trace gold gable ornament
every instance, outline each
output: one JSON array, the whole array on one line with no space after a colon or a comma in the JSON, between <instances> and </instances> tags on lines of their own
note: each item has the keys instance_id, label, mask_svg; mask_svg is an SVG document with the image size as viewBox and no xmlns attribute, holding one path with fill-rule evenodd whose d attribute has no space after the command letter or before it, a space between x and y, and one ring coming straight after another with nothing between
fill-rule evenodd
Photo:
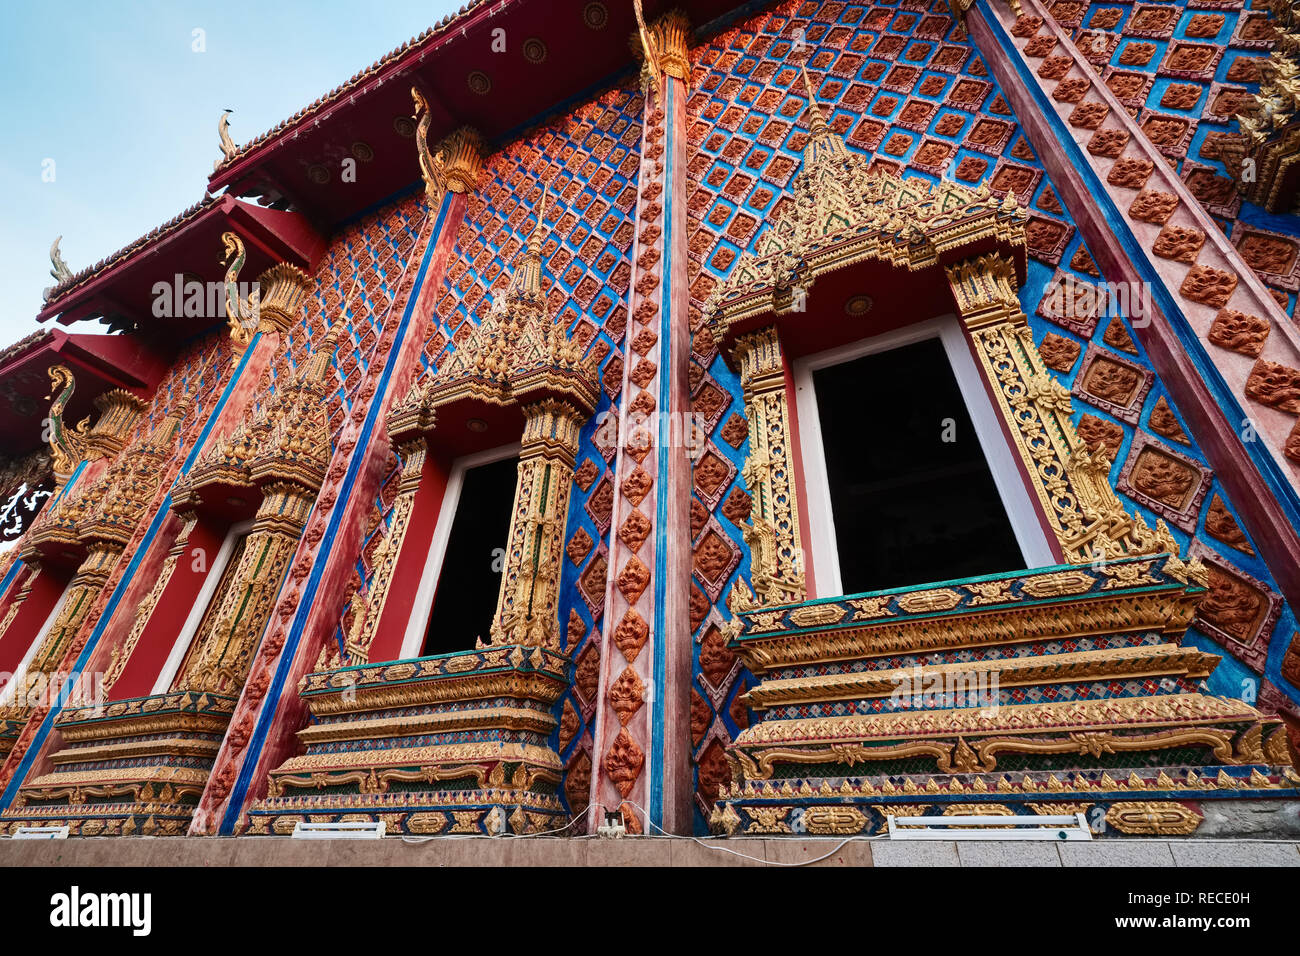
<instances>
[{"instance_id":1,"label":"gold gable ornament","mask_svg":"<svg viewBox=\"0 0 1300 956\"><path fill-rule=\"evenodd\" d=\"M417 155L427 198L435 207L447 192L464 193L476 191L481 174L484 146L481 134L469 127L461 127L444 138L436 150L430 150L428 139L432 118L428 100L418 87L412 86L411 91L415 112L413 117L417 122L416 138Z\"/></svg>"},{"instance_id":2,"label":"gold gable ornament","mask_svg":"<svg viewBox=\"0 0 1300 956\"><path fill-rule=\"evenodd\" d=\"M64 412L77 388L74 377L68 366L57 364L48 369L52 390L48 398L53 398L48 417L50 453L57 488L62 488L81 462L116 456L123 449L126 439L146 407L146 403L131 393L121 389L115 389L102 393L92 401L100 413L92 427L88 416L69 430L64 421Z\"/></svg>"}]
</instances>

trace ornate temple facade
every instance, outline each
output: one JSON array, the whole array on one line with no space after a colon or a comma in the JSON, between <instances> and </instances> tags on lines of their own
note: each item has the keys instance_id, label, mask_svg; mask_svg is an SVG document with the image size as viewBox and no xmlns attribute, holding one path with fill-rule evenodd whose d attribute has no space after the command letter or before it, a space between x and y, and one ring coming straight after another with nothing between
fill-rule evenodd
<instances>
[{"instance_id":1,"label":"ornate temple facade","mask_svg":"<svg viewBox=\"0 0 1300 956\"><path fill-rule=\"evenodd\" d=\"M1085 813L1099 837L1300 833L1300 332L1293 317L1300 285L1300 25L1287 3L1258 0L825 0L539 3L473 3L262 135L237 145L225 115L206 199L117 253L75 273L54 246L42 331L0 352L5 550L0 570L0 829L66 823L74 836L289 834L299 822L381 821L389 834L587 833L617 813L630 833L875 835L890 815Z\"/></svg>"}]
</instances>

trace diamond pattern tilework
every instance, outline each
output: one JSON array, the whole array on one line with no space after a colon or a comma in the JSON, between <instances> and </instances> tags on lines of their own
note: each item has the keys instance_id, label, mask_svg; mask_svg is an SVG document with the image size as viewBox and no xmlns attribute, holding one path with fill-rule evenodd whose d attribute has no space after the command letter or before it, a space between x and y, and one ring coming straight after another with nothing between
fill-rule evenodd
<instances>
[{"instance_id":1,"label":"diamond pattern tilework","mask_svg":"<svg viewBox=\"0 0 1300 956\"><path fill-rule=\"evenodd\" d=\"M1103 59L1105 82L1143 124L1154 123L1153 143L1172 160L1193 194L1235 243L1248 224L1267 227L1292 218L1273 216L1237 197L1229 179L1237 171L1226 169L1219 155L1220 143L1241 133L1234 109L1241 93L1259 91L1259 67L1273 46L1273 37L1251 25L1252 19L1266 15L1237 3L1180 0L1167 4L1138 4L1096 3L1087 8L1083 29L1075 32L1076 43L1086 52L1103 37L1112 54ZM1275 290L1284 311L1291 315L1295 307L1295 289L1252 262L1262 280ZM1300 250L1293 219L1285 229L1293 251Z\"/></svg>"}]
</instances>

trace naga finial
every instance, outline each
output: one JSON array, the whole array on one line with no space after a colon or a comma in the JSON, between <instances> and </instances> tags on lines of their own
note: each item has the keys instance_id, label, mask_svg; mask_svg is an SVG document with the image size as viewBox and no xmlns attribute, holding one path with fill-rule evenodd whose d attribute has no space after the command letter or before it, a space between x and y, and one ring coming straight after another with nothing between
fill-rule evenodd
<instances>
[{"instance_id":1,"label":"naga finial","mask_svg":"<svg viewBox=\"0 0 1300 956\"><path fill-rule=\"evenodd\" d=\"M416 142L418 159L428 198L435 204L441 201L448 188L442 152L432 154L428 145L428 135L431 124L431 115L427 100L417 87L412 86L411 91L415 112L413 117L417 122Z\"/></svg>"},{"instance_id":2,"label":"naga finial","mask_svg":"<svg viewBox=\"0 0 1300 956\"><path fill-rule=\"evenodd\" d=\"M48 373L51 384L51 393L45 397L53 399L48 416L48 429L52 466L58 487L62 487L75 470L79 462L87 456L84 441L89 423L88 417L69 432L64 425L63 414L75 390L75 379L70 369L66 365L59 364L49 367Z\"/></svg>"},{"instance_id":3,"label":"naga finial","mask_svg":"<svg viewBox=\"0 0 1300 956\"><path fill-rule=\"evenodd\" d=\"M50 275L56 280L56 284L61 284L69 280L73 277L72 271L62 256L60 251L61 235L53 243L50 249L50 259L52 266Z\"/></svg>"},{"instance_id":4,"label":"naga finial","mask_svg":"<svg viewBox=\"0 0 1300 956\"><path fill-rule=\"evenodd\" d=\"M221 264L227 268L224 279L225 289L225 308L230 336L238 352L242 353L243 349L250 343L257 326L259 306L259 293L255 290L246 301L241 297L238 287L238 278L246 260L246 252L242 240L233 232L226 232L221 235L224 252Z\"/></svg>"},{"instance_id":5,"label":"naga finial","mask_svg":"<svg viewBox=\"0 0 1300 956\"><path fill-rule=\"evenodd\" d=\"M641 0L633 0L634 10L638 26L638 30L644 56L645 70L642 76L648 76L649 82L657 95L660 91L660 74L662 70L655 41L647 27L644 18Z\"/></svg>"},{"instance_id":6,"label":"naga finial","mask_svg":"<svg viewBox=\"0 0 1300 956\"><path fill-rule=\"evenodd\" d=\"M214 162L214 169L219 167L222 163L232 159L238 154L238 147L230 136L228 116L234 111L225 108L218 122L219 142L223 155L223 159Z\"/></svg>"}]
</instances>

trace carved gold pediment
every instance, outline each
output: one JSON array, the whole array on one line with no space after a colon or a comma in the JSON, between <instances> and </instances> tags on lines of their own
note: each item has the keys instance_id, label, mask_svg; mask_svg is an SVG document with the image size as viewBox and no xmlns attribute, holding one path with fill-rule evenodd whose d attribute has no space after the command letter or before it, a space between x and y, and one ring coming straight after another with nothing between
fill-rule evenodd
<instances>
[{"instance_id":1,"label":"carved gold pediment","mask_svg":"<svg viewBox=\"0 0 1300 956\"><path fill-rule=\"evenodd\" d=\"M544 220L547 196L545 189L537 210L537 219L504 292L493 298L464 341L456 345L436 373L426 381L414 383L404 400L389 413L389 433L397 442L419 431L429 431L436 425L438 409L467 400L493 405L512 405L547 398L559 398L590 414L597 404L599 391L596 357L583 355L580 345L570 337L562 324L551 317L546 295L542 287L542 250L545 238Z\"/></svg>"},{"instance_id":2,"label":"carved gold pediment","mask_svg":"<svg viewBox=\"0 0 1300 956\"><path fill-rule=\"evenodd\" d=\"M760 236L753 251L742 256L729 278L712 292L702 311L716 341L727 341L742 321L769 313L784 314L801 308L800 301L819 276L854 264L875 261L913 273L962 258L978 249L1001 247L1010 252L1023 249L1026 215L1011 194L1000 200L984 184L974 190L944 179L935 185L921 179L906 179L870 169L871 157L851 151L825 121L806 71L803 75L808 96L809 139L783 211L769 229Z\"/></svg>"},{"instance_id":3,"label":"carved gold pediment","mask_svg":"<svg viewBox=\"0 0 1300 956\"><path fill-rule=\"evenodd\" d=\"M192 508L201 489L213 486L248 486L286 480L315 491L323 481L331 450L326 408L328 399L327 378L331 359L344 330L342 317L332 327L293 380L279 389L259 410L250 409L245 419L226 437L210 444L173 492L174 508L179 511Z\"/></svg>"}]
</instances>

